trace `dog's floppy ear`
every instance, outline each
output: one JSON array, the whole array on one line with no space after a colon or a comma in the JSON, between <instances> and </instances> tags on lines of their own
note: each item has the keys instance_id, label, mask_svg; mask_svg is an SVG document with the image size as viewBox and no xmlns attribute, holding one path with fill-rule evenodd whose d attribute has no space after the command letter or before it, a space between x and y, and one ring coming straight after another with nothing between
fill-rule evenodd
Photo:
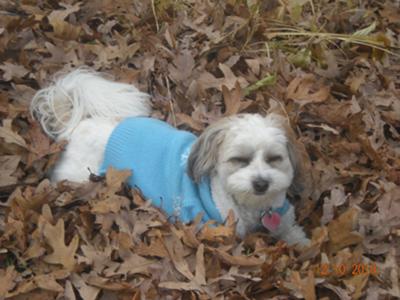
<instances>
[{"instance_id":1,"label":"dog's floppy ear","mask_svg":"<svg viewBox=\"0 0 400 300\"><path fill-rule=\"evenodd\" d=\"M188 167L187 171L189 176L196 182L199 182L203 176L209 175L210 173L217 163L218 157L219 148L222 143L224 139L227 126L226 127L227 121L224 119L214 124L209 126L199 137L195 143L192 147L188 160Z\"/></svg>"},{"instance_id":2,"label":"dog's floppy ear","mask_svg":"<svg viewBox=\"0 0 400 300\"><path fill-rule=\"evenodd\" d=\"M294 171L294 175L292 183L289 189L289 193L294 195L302 193L304 186L303 187L302 169L303 169L300 156L299 145L297 141L295 133L289 123L288 118L277 112L271 112L267 117L268 119L276 124L284 130L287 138L287 148L289 159L292 165Z\"/></svg>"}]
</instances>

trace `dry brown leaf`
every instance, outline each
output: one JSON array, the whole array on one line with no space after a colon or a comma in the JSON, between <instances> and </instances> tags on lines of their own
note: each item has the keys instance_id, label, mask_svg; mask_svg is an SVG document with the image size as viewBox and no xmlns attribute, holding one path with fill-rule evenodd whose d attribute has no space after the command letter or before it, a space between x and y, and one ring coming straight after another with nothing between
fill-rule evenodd
<instances>
[{"instance_id":1,"label":"dry brown leaf","mask_svg":"<svg viewBox=\"0 0 400 300\"><path fill-rule=\"evenodd\" d=\"M94 202L91 209L93 213L103 213L103 214L112 212L114 213L118 213L121 209L123 207L128 207L130 202L126 197L122 197L117 195L110 195L104 200Z\"/></svg>"},{"instance_id":2,"label":"dry brown leaf","mask_svg":"<svg viewBox=\"0 0 400 300\"><path fill-rule=\"evenodd\" d=\"M64 142L58 143L51 143L49 137L44 134L37 122L30 123L29 138L29 152L27 166L31 166L33 162L37 160L42 158L47 155L52 154L63 151Z\"/></svg>"},{"instance_id":3,"label":"dry brown leaf","mask_svg":"<svg viewBox=\"0 0 400 300\"><path fill-rule=\"evenodd\" d=\"M55 280L59 280L67 278L70 274L68 271L64 270L59 270L53 272L49 274L39 275L34 278L34 282L36 283L39 288L51 291L60 292L64 292L64 288Z\"/></svg>"},{"instance_id":4,"label":"dry brown leaf","mask_svg":"<svg viewBox=\"0 0 400 300\"><path fill-rule=\"evenodd\" d=\"M289 84L287 88L287 98L292 99L297 102L302 106L303 106L309 103L318 103L327 100L330 94L330 88L324 85L316 88L314 87L316 83L315 80L315 76L311 74L307 74L307 75L295 77Z\"/></svg>"},{"instance_id":5,"label":"dry brown leaf","mask_svg":"<svg viewBox=\"0 0 400 300\"><path fill-rule=\"evenodd\" d=\"M226 86L229 89L233 89L238 83L242 89L243 88L249 85L245 78L244 78L240 76L239 77L235 76L230 67L224 64L220 63L218 66L224 75L224 79L222 80L221 85L218 89L222 89L222 86Z\"/></svg>"},{"instance_id":6,"label":"dry brown leaf","mask_svg":"<svg viewBox=\"0 0 400 300\"><path fill-rule=\"evenodd\" d=\"M3 233L0 237L0 241L10 239L10 237L16 241L15 246L22 251L25 251L28 237L26 235L26 227L25 223L19 220L13 218L9 216L6 225L3 229ZM18 208L14 206L14 210L18 211ZM17 213L22 214L21 210Z\"/></svg>"},{"instance_id":7,"label":"dry brown leaf","mask_svg":"<svg viewBox=\"0 0 400 300\"><path fill-rule=\"evenodd\" d=\"M330 284L326 282L322 284L324 285L323 286L331 290L336 293L340 300L350 300L353 298L351 298L346 290L340 287Z\"/></svg>"},{"instance_id":8,"label":"dry brown leaf","mask_svg":"<svg viewBox=\"0 0 400 300\"><path fill-rule=\"evenodd\" d=\"M205 90L212 88L221 89L223 79L217 78L212 74L208 72L202 72L200 76L197 81L201 88Z\"/></svg>"},{"instance_id":9,"label":"dry brown leaf","mask_svg":"<svg viewBox=\"0 0 400 300\"><path fill-rule=\"evenodd\" d=\"M202 289L194 282L177 282L167 281L165 282L161 282L159 283L159 287L165 289L177 290L190 291L199 291Z\"/></svg>"},{"instance_id":10,"label":"dry brown leaf","mask_svg":"<svg viewBox=\"0 0 400 300\"><path fill-rule=\"evenodd\" d=\"M17 183L18 179L17 177L13 176L13 175L17 170L18 165L21 159L22 158L18 155L3 155L5 156L0 156L0 187L5 187L13 185Z\"/></svg>"},{"instance_id":11,"label":"dry brown leaf","mask_svg":"<svg viewBox=\"0 0 400 300\"><path fill-rule=\"evenodd\" d=\"M66 299L71 300L76 300L75 291L74 293L73 287L70 280L66 280L65 284L64 295L63 295Z\"/></svg>"},{"instance_id":12,"label":"dry brown leaf","mask_svg":"<svg viewBox=\"0 0 400 300\"><path fill-rule=\"evenodd\" d=\"M78 248L79 244L79 236L75 234L68 246L65 243L65 237L64 220L60 218L55 226L54 226L49 223L46 223L43 230L43 234L48 244L52 247L53 251L54 252L44 257L45 261L50 264L59 264L63 265L66 269L72 271L75 267L76 262L75 258L75 254Z\"/></svg>"},{"instance_id":13,"label":"dry brown leaf","mask_svg":"<svg viewBox=\"0 0 400 300\"><path fill-rule=\"evenodd\" d=\"M200 285L204 285L206 284L206 280L205 276L206 272L205 271L204 252L204 245L202 244L200 244L197 250L196 255L196 263L195 276L193 280Z\"/></svg>"},{"instance_id":14,"label":"dry brown leaf","mask_svg":"<svg viewBox=\"0 0 400 300\"><path fill-rule=\"evenodd\" d=\"M43 289L48 291L57 292L63 292L63 288L60 284L55 281L60 280L67 278L69 276L69 272L65 270L58 270L48 274L38 275L25 281L19 284L16 289L11 292L7 293L6 296L8 298L14 297L19 295L23 295L33 291L36 289Z\"/></svg>"},{"instance_id":15,"label":"dry brown leaf","mask_svg":"<svg viewBox=\"0 0 400 300\"><path fill-rule=\"evenodd\" d=\"M207 225L202 228L198 237L199 240L203 240L212 241L222 242L223 240L228 239L233 237L235 233L235 228L230 227L222 225L214 226Z\"/></svg>"},{"instance_id":16,"label":"dry brown leaf","mask_svg":"<svg viewBox=\"0 0 400 300\"><path fill-rule=\"evenodd\" d=\"M173 81L178 82L183 81L186 86L190 86L189 85L188 79L191 77L193 69L195 65L195 63L193 57L189 51L183 51L183 52L177 55L172 62L174 64L169 64L168 68L170 76Z\"/></svg>"},{"instance_id":17,"label":"dry brown leaf","mask_svg":"<svg viewBox=\"0 0 400 300\"><path fill-rule=\"evenodd\" d=\"M201 131L204 129L204 125L200 122L194 119L188 115L182 113L178 113L176 114L177 122L177 126L184 124L188 125L190 128L196 131Z\"/></svg>"},{"instance_id":18,"label":"dry brown leaf","mask_svg":"<svg viewBox=\"0 0 400 300\"><path fill-rule=\"evenodd\" d=\"M189 282L185 282L169 281L162 282L158 285L162 288L175 290L194 291L203 291L202 285L206 285L205 273L204 256L204 245L201 243L197 250L196 255L196 266L195 275L193 279Z\"/></svg>"},{"instance_id":19,"label":"dry brown leaf","mask_svg":"<svg viewBox=\"0 0 400 300\"><path fill-rule=\"evenodd\" d=\"M225 111L224 116L229 116L234 115L239 113L253 103L250 101L241 101L241 90L240 86L238 82L236 82L235 85L234 89L230 91L225 85L222 85L222 90L224 99L225 107Z\"/></svg>"},{"instance_id":20,"label":"dry brown leaf","mask_svg":"<svg viewBox=\"0 0 400 300\"><path fill-rule=\"evenodd\" d=\"M27 145L24 139L12 129L12 120L8 119L4 120L3 119L3 124L0 128L0 138L3 138L6 143L15 144L27 149Z\"/></svg>"},{"instance_id":21,"label":"dry brown leaf","mask_svg":"<svg viewBox=\"0 0 400 300\"><path fill-rule=\"evenodd\" d=\"M261 62L260 59L245 59L245 60L247 64L255 75L259 75L260 71L260 66Z\"/></svg>"},{"instance_id":22,"label":"dry brown leaf","mask_svg":"<svg viewBox=\"0 0 400 300\"><path fill-rule=\"evenodd\" d=\"M175 49L176 47L176 43L177 45L175 38L171 32L170 27L169 29L168 25L165 31L165 35L164 35L167 42L170 47L171 48Z\"/></svg>"},{"instance_id":23,"label":"dry brown leaf","mask_svg":"<svg viewBox=\"0 0 400 300\"><path fill-rule=\"evenodd\" d=\"M140 273L144 274L148 274L149 272L149 266L153 264L154 262L155 261L140 256L135 253L133 253L129 251L130 252L125 252L122 256L123 261L120 266L118 270L117 274L124 274L128 275Z\"/></svg>"},{"instance_id":24,"label":"dry brown leaf","mask_svg":"<svg viewBox=\"0 0 400 300\"><path fill-rule=\"evenodd\" d=\"M40 210L40 208L50 208L47 206L43 206L52 200L57 199L58 193L51 184L48 179L44 179L44 180L40 182L34 191L32 188L28 187L22 192L20 189L17 189L10 199L22 209L25 210Z\"/></svg>"},{"instance_id":25,"label":"dry brown leaf","mask_svg":"<svg viewBox=\"0 0 400 300\"><path fill-rule=\"evenodd\" d=\"M196 248L200 245L200 241L198 239L196 235L196 229L198 228L198 224L200 224L200 218L198 219L193 221L194 224L191 226L185 226L183 229L183 233L182 240L184 244L192 248ZM201 217L199 214L198 217Z\"/></svg>"},{"instance_id":26,"label":"dry brown leaf","mask_svg":"<svg viewBox=\"0 0 400 300\"><path fill-rule=\"evenodd\" d=\"M356 94L358 91L361 85L365 83L367 74L365 72L361 72L361 74L359 73L355 74L352 76L347 77L346 82L345 82L350 88L353 94Z\"/></svg>"},{"instance_id":27,"label":"dry brown leaf","mask_svg":"<svg viewBox=\"0 0 400 300\"><path fill-rule=\"evenodd\" d=\"M348 291L351 295L352 299L358 299L363 295L362 292L365 287L368 280L369 274L367 273L365 274L360 274L356 276L353 276L348 279L343 280L343 281L346 286Z\"/></svg>"},{"instance_id":28,"label":"dry brown leaf","mask_svg":"<svg viewBox=\"0 0 400 300\"><path fill-rule=\"evenodd\" d=\"M167 257L168 255L167 249L165 248L164 244L161 239L157 238L151 240L149 245L145 244L146 243L141 242L136 246L134 248L136 253L143 256L144 256Z\"/></svg>"},{"instance_id":29,"label":"dry brown leaf","mask_svg":"<svg viewBox=\"0 0 400 300\"><path fill-rule=\"evenodd\" d=\"M217 257L218 257L225 263L236 266L243 266L248 267L259 266L264 263L264 260L257 258L253 256L235 255L235 256L229 254L222 250L218 249L208 248L208 249L211 253L215 253Z\"/></svg>"},{"instance_id":30,"label":"dry brown leaf","mask_svg":"<svg viewBox=\"0 0 400 300\"><path fill-rule=\"evenodd\" d=\"M112 282L112 279L105 278L96 276L89 276L87 279L87 283L91 285L92 286L100 288L105 290L118 291L132 291L136 289L135 286L132 285L126 282Z\"/></svg>"},{"instance_id":31,"label":"dry brown leaf","mask_svg":"<svg viewBox=\"0 0 400 300\"><path fill-rule=\"evenodd\" d=\"M115 190L115 191L120 189L122 184L123 183L132 175L130 170L117 170L111 167L107 170L106 175L106 180L107 188L108 186L111 190Z\"/></svg>"},{"instance_id":32,"label":"dry brown leaf","mask_svg":"<svg viewBox=\"0 0 400 300\"><path fill-rule=\"evenodd\" d=\"M4 72L3 77L3 79L7 81L11 81L14 78L21 78L30 72L25 67L21 65L17 65L9 62L5 62L1 65L0 66L0 70L2 70Z\"/></svg>"},{"instance_id":33,"label":"dry brown leaf","mask_svg":"<svg viewBox=\"0 0 400 300\"><path fill-rule=\"evenodd\" d=\"M332 251L335 252L345 247L352 245L358 244L362 242L363 238L360 234L354 231L354 227L358 213L359 211L355 208L351 208L341 215L336 219L332 221L328 224L328 230Z\"/></svg>"},{"instance_id":34,"label":"dry brown leaf","mask_svg":"<svg viewBox=\"0 0 400 300\"><path fill-rule=\"evenodd\" d=\"M226 220L225 225L217 225L205 224L201 229L198 235L198 240L214 241L222 243L223 242L231 242L235 238L236 230L236 219L232 210L230 210Z\"/></svg>"},{"instance_id":35,"label":"dry brown leaf","mask_svg":"<svg viewBox=\"0 0 400 300\"><path fill-rule=\"evenodd\" d=\"M79 38L81 32L81 28L79 26L75 26L69 23L59 19L53 19L51 23L53 27L56 36L63 39L68 40L75 40Z\"/></svg>"},{"instance_id":36,"label":"dry brown leaf","mask_svg":"<svg viewBox=\"0 0 400 300\"><path fill-rule=\"evenodd\" d=\"M340 185L332 188L330 197L325 197L324 199L323 210L323 214L321 218L321 224L324 225L330 222L334 217L334 208L340 206L344 204L347 198L344 192L344 187Z\"/></svg>"},{"instance_id":37,"label":"dry brown leaf","mask_svg":"<svg viewBox=\"0 0 400 300\"><path fill-rule=\"evenodd\" d=\"M67 9L61 10L53 10L47 17L50 23L53 27L54 32L57 37L68 40L76 40L79 36L81 29L79 26L75 26L65 21L64 21L67 16L80 10L81 3L77 2L79 3L74 4L76 5L60 4Z\"/></svg>"},{"instance_id":38,"label":"dry brown leaf","mask_svg":"<svg viewBox=\"0 0 400 300\"><path fill-rule=\"evenodd\" d=\"M301 255L297 259L302 262L305 261L310 260L316 257L320 254L322 244L328 241L328 232L327 228L324 226L322 227L318 227L313 230L312 235L311 246L301 251Z\"/></svg>"},{"instance_id":39,"label":"dry brown leaf","mask_svg":"<svg viewBox=\"0 0 400 300\"><path fill-rule=\"evenodd\" d=\"M131 43L129 37L120 35L118 32L114 32L119 47L118 52L118 58L122 59L124 61L132 58L140 48L141 44L139 43Z\"/></svg>"},{"instance_id":40,"label":"dry brown leaf","mask_svg":"<svg viewBox=\"0 0 400 300\"><path fill-rule=\"evenodd\" d=\"M99 249L94 246L96 245L89 244L87 245L81 245L80 248L82 251L85 259L85 263L86 263L92 266L95 271L99 274L101 274L111 260L111 256L112 250L111 246L102 247L101 249L99 246Z\"/></svg>"},{"instance_id":41,"label":"dry brown leaf","mask_svg":"<svg viewBox=\"0 0 400 300\"><path fill-rule=\"evenodd\" d=\"M173 263L173 264L177 271L178 271L189 280L193 280L194 276L190 270L189 266L187 262L184 258L184 247L182 243L179 238L175 235L172 235L171 238L165 238L164 240L165 246L168 252L170 258Z\"/></svg>"},{"instance_id":42,"label":"dry brown leaf","mask_svg":"<svg viewBox=\"0 0 400 300\"><path fill-rule=\"evenodd\" d=\"M83 300L95 300L97 297L100 291L100 289L96 287L87 284L84 278L83 278L75 273L73 273L71 277L71 281L73 285L77 290L79 294Z\"/></svg>"},{"instance_id":43,"label":"dry brown leaf","mask_svg":"<svg viewBox=\"0 0 400 300\"><path fill-rule=\"evenodd\" d=\"M6 295L7 298L11 298L18 295L25 294L26 294L35 290L36 288L37 290L37 286L32 279L27 281L24 281L17 286L17 288L7 294Z\"/></svg>"},{"instance_id":44,"label":"dry brown leaf","mask_svg":"<svg viewBox=\"0 0 400 300\"><path fill-rule=\"evenodd\" d=\"M14 266L10 266L5 269L0 269L0 279L1 277L0 284L0 297L3 297L16 286L16 279L18 275L18 274L15 270Z\"/></svg>"},{"instance_id":45,"label":"dry brown leaf","mask_svg":"<svg viewBox=\"0 0 400 300\"><path fill-rule=\"evenodd\" d=\"M296 292L307 300L314 300L318 298L316 298L315 287L315 283L314 274L312 270L311 269L308 273L306 278L302 279L301 278L300 273L296 271L292 271L291 274L291 278L290 285L287 287L294 288Z\"/></svg>"},{"instance_id":46,"label":"dry brown leaf","mask_svg":"<svg viewBox=\"0 0 400 300\"><path fill-rule=\"evenodd\" d=\"M400 272L398 264L398 262L396 259L396 251L394 247L392 247L389 252L387 256L383 265L381 265L382 270L390 271L389 272L389 279L391 283L391 287L387 290L388 294L396 298L400 298Z\"/></svg>"},{"instance_id":47,"label":"dry brown leaf","mask_svg":"<svg viewBox=\"0 0 400 300\"><path fill-rule=\"evenodd\" d=\"M40 257L45 254L46 250L38 240L34 238L34 239L31 240L29 247L24 253L24 258L28 260L33 258L37 258Z\"/></svg>"}]
</instances>

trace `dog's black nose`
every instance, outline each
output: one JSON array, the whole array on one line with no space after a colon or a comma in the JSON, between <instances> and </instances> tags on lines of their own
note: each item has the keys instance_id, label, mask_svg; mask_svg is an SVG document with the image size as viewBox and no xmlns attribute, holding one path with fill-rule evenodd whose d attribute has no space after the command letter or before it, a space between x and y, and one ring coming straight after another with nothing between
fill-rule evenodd
<instances>
[{"instance_id":1,"label":"dog's black nose","mask_svg":"<svg viewBox=\"0 0 400 300\"><path fill-rule=\"evenodd\" d=\"M269 181L265 180L261 178L256 178L252 183L254 189L257 195L258 194L262 194L266 192L269 186Z\"/></svg>"}]
</instances>

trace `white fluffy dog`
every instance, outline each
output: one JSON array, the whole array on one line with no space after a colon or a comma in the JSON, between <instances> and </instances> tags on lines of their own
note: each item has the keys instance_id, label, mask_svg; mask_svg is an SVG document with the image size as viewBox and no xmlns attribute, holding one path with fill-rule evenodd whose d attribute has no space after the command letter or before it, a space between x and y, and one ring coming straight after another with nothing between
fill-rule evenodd
<instances>
[{"instance_id":1,"label":"white fluffy dog","mask_svg":"<svg viewBox=\"0 0 400 300\"><path fill-rule=\"evenodd\" d=\"M211 125L197 138L187 132L175 129L163 122L148 117L151 112L149 96L130 85L111 81L94 72L78 69L56 80L54 84L37 92L31 103L31 112L37 117L46 133L57 140L67 139L68 144L52 173L52 181L68 180L80 183L89 179L89 170L95 173L104 173L106 167L129 168L133 171L133 179L129 183L141 189L144 195L169 214L181 213L183 222L190 221L199 211L209 216L202 220L215 219L220 222L227 217L229 210L233 210L238 220L237 231L242 236L259 227L266 227L274 237L284 240L288 243L305 245L309 242L300 226L295 223L294 207L287 200L286 192L293 183L296 171L296 161L293 146L288 139L282 121L277 115L271 114L266 117L256 114L243 114L223 119ZM133 164L121 162L121 157L128 160L132 157L136 159ZM179 203L170 196L181 198ZM173 203L164 207L169 200ZM214 206L208 211L209 205Z\"/></svg>"}]
</instances>

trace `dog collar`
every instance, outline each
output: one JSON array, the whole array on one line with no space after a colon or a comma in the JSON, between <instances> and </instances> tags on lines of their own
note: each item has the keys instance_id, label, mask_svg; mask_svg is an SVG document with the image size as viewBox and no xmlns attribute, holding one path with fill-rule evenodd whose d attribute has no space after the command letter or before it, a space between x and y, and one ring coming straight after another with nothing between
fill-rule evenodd
<instances>
[{"instance_id":1,"label":"dog collar","mask_svg":"<svg viewBox=\"0 0 400 300\"><path fill-rule=\"evenodd\" d=\"M281 221L281 217L286 214L290 207L289 201L286 198L283 203L280 207L274 208L270 207L270 208L262 212L261 217L261 222L265 228L269 230L270 231L275 231L279 226Z\"/></svg>"}]
</instances>

